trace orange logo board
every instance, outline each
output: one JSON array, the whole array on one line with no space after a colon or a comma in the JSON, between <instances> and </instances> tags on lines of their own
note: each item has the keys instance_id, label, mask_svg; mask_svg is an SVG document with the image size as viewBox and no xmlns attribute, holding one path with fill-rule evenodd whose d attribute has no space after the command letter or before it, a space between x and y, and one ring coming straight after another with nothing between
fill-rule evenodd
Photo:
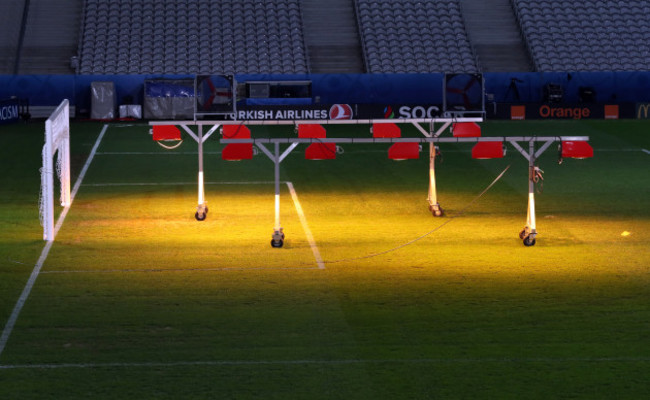
<instances>
[{"instance_id":1,"label":"orange logo board","mask_svg":"<svg viewBox=\"0 0 650 400\"><path fill-rule=\"evenodd\" d=\"M511 106L511 120L525 120L526 106L520 105L515 105Z\"/></svg>"},{"instance_id":2,"label":"orange logo board","mask_svg":"<svg viewBox=\"0 0 650 400\"><path fill-rule=\"evenodd\" d=\"M607 119L619 119L619 106L617 105L605 105L604 108L604 118Z\"/></svg>"}]
</instances>

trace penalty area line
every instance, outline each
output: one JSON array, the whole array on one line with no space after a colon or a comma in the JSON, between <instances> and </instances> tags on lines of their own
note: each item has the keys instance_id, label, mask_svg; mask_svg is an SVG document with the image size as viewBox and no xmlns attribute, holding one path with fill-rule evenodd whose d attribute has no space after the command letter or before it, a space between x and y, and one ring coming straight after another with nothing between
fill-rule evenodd
<instances>
[{"instance_id":1,"label":"penalty area line","mask_svg":"<svg viewBox=\"0 0 650 400\"><path fill-rule=\"evenodd\" d=\"M24 288L13 309L0 337L0 356L6 345L21 311L30 294L32 289L46 259L57 235L70 208L70 204L63 209L59 216L53 234L53 239L46 243L34 268ZM88 169L106 132L108 125L104 125L76 181L71 193L71 204L72 204Z\"/></svg>"},{"instance_id":2,"label":"penalty area line","mask_svg":"<svg viewBox=\"0 0 650 400\"><path fill-rule=\"evenodd\" d=\"M325 269L325 266L314 238L308 225L307 221L300 203L296 192L292 182L288 181L287 180L286 184L289 190L301 223L305 232L306 237L309 243L317 263L319 269Z\"/></svg>"}]
</instances>

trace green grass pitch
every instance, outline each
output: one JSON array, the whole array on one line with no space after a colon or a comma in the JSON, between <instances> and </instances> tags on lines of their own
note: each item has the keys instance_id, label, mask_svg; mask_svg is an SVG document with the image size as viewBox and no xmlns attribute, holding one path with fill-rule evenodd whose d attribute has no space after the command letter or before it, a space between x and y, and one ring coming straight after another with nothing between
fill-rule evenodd
<instances>
[{"instance_id":1,"label":"green grass pitch","mask_svg":"<svg viewBox=\"0 0 650 400\"><path fill-rule=\"evenodd\" d=\"M436 166L439 200L447 216L438 220L427 211L428 160L424 152L419 160L396 162L387 159L387 145L343 145L345 152L332 161L306 161L300 146L281 165L282 182L292 182L325 268L320 270L287 185L281 185L282 224L287 237L282 250L269 246L273 227L273 163L262 154L243 162L223 162L216 138L205 143L206 196L210 210L206 221L195 222L197 161L195 143L189 138L175 151L165 151L151 141L148 125L109 125L68 214L0 356L0 397L8 399L255 399L577 399L643 399L650 390L650 153L650 122L625 121L485 122L482 135L588 135L595 150L594 159L557 161L557 153L549 148L537 163L545 171L543 192L537 195L537 246L525 248L517 236L526 220L528 162L511 147L503 160L471 160L471 144L440 144L444 159ZM0 126L0 328L4 328L44 247L37 209L44 124L35 123ZM102 124L75 121L72 126L73 183L97 140ZM328 136L369 136L367 126L329 128ZM294 134L291 128L251 128L254 136ZM507 165L512 167L485 195L466 208ZM431 234L407 246L396 248L433 230Z\"/></svg>"}]
</instances>

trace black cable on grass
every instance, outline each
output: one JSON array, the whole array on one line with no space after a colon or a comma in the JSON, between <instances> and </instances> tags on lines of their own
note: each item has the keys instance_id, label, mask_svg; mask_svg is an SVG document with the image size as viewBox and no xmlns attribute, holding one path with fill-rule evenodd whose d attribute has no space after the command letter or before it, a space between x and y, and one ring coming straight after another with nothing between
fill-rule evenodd
<instances>
[{"instance_id":1,"label":"black cable on grass","mask_svg":"<svg viewBox=\"0 0 650 400\"><path fill-rule=\"evenodd\" d=\"M511 165L508 165L488 186L471 201L457 213L457 214L447 218L444 222L428 232L414 239L393 248L379 252L357 257L328 261L323 260L323 264L331 264L366 259L375 257L399 250L412 244L434 233L449 223L456 218L461 216L502 178Z\"/></svg>"}]
</instances>

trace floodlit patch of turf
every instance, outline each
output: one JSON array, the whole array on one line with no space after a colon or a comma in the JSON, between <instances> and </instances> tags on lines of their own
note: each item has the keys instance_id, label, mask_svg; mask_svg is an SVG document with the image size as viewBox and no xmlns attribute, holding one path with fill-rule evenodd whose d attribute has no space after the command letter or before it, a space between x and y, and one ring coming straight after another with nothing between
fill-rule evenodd
<instances>
[{"instance_id":1,"label":"floodlit patch of turf","mask_svg":"<svg viewBox=\"0 0 650 400\"><path fill-rule=\"evenodd\" d=\"M382 145L347 145L335 161L306 162L300 147L282 163L282 181L292 181L326 268L319 269L286 185L282 185L282 224L287 235L283 249L270 248L274 200L272 163L261 154L247 162L222 162L217 141L206 142L206 196L210 210L206 221L196 222L196 146L189 138L174 155L151 142L147 126L110 127L0 358L0 393L9 398L311 398L642 398L647 391L650 273L647 155L637 149L649 147L646 121L597 121L543 122L485 122L483 135L590 135L596 158L558 162L552 148L538 161L545 173L542 193L537 194L538 238L536 246L525 248L517 236L526 219L527 162L511 147L503 160L472 161L468 145L442 145L443 161L437 165L439 200L447 215L434 219L426 208L428 159L390 162ZM42 125L12 125L0 131L0 150L9 170L0 180L0 319L6 322L42 248L37 206ZM75 122L71 133L77 175L102 126ZM332 136L368 135L367 129L335 127ZM480 199L475 197L509 164L508 173ZM292 135L276 127L253 130L253 135Z\"/></svg>"}]
</instances>

